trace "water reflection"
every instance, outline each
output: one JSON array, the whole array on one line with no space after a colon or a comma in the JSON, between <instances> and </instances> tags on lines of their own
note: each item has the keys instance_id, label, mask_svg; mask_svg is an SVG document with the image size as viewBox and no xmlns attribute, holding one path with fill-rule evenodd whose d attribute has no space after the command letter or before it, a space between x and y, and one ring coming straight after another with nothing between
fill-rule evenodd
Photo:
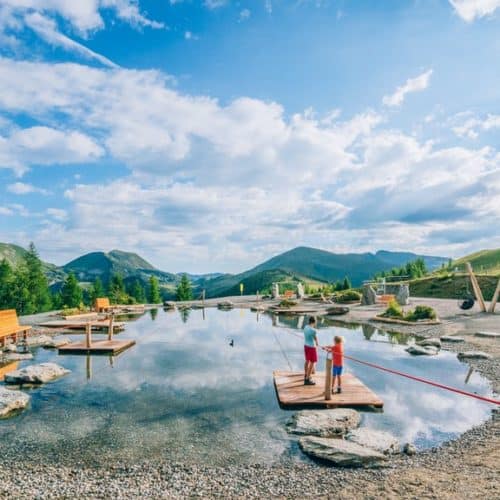
<instances>
[{"instance_id":1,"label":"water reflection","mask_svg":"<svg viewBox=\"0 0 500 500\"><path fill-rule=\"evenodd\" d=\"M219 312L215 309L185 309L176 314L159 310L154 321L149 313L128 324L121 336L135 339L137 344L118 357L94 356L57 356L56 352L41 349L34 352L36 362L55 361L71 370L71 374L54 383L43 386L32 393L31 408L13 420L0 422L0 436L3 454L18 453L24 449L44 451L62 461L109 461L117 458L134 461L146 457L165 456L174 461L210 462L214 464L243 463L273 463L285 457L299 460L303 459L282 428L292 413L279 410L272 380L272 371L276 369L303 370L303 354L300 324L308 318L260 315L256 318L248 311ZM345 369L357 376L385 401L384 414L364 413L362 425L390 431L403 441L414 441L421 447L433 446L464 431L488 417L490 409L486 404L350 362ZM415 358L406 353L399 337L363 327L350 329L325 322L319 329L319 344L328 344L336 333L344 336L346 352L355 357L462 388L482 394L491 394L490 386L475 372L467 375L467 365L460 363L452 353L443 352L436 356ZM321 352L318 368L324 366L324 358Z\"/></svg>"},{"instance_id":2,"label":"water reflection","mask_svg":"<svg viewBox=\"0 0 500 500\"><path fill-rule=\"evenodd\" d=\"M151 309L149 310L151 319L154 321L156 318L158 314L158 309L154 308L156 309Z\"/></svg>"}]
</instances>

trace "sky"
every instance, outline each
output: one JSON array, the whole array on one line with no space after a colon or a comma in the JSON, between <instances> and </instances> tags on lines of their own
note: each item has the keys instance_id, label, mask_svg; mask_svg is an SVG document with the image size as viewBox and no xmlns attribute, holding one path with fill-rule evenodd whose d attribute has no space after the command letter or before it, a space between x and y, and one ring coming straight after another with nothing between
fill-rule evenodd
<instances>
[{"instance_id":1,"label":"sky","mask_svg":"<svg viewBox=\"0 0 500 500\"><path fill-rule=\"evenodd\" d=\"M386 249L454 257L500 244L500 0L251 0L0 0L0 241L26 245L33 240L43 259L61 265L86 252L116 249L137 252L160 269L173 272L239 272L292 247L305 245L337 252L362 252Z\"/></svg>"}]
</instances>

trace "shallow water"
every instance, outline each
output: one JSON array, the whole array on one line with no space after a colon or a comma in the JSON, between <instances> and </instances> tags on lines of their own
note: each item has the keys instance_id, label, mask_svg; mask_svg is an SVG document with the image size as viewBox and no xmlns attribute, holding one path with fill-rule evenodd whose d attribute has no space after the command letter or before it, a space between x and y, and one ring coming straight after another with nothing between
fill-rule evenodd
<instances>
[{"instance_id":1,"label":"shallow water","mask_svg":"<svg viewBox=\"0 0 500 500\"><path fill-rule=\"evenodd\" d=\"M36 362L54 361L72 370L71 374L53 383L31 390L31 407L17 417L0 421L0 439L4 453L24 452L34 457L42 455L48 459L70 463L82 461L95 464L160 457L173 461L218 464L258 462L271 463L283 460L304 460L295 442L284 431L284 424L292 413L279 409L271 377L274 369L303 369L302 340L296 336L304 319L281 317L277 320L245 310L222 311L208 309L185 312L152 311L129 323L119 338L135 338L138 344L114 358L103 356L58 356L56 352L40 349L34 351ZM413 442L420 448L427 448L459 435L489 417L492 405L346 361L346 370L355 374L385 401L384 413L363 413L363 426L388 430L404 442ZM320 344L328 344L336 333L344 336L346 354L483 395L491 395L490 385L475 372L466 381L468 366L458 361L453 353L443 352L433 357L412 357L404 351L408 338L402 335L389 335L368 326L338 326L322 323L319 332ZM323 370L324 358L321 354L318 368Z\"/></svg>"}]
</instances>

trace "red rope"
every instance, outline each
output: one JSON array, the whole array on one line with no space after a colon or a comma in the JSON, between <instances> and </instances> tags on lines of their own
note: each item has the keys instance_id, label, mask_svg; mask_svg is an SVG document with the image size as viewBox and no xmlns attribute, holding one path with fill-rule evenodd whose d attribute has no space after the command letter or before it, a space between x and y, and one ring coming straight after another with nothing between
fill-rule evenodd
<instances>
[{"instance_id":1,"label":"red rope","mask_svg":"<svg viewBox=\"0 0 500 500\"><path fill-rule=\"evenodd\" d=\"M467 396L475 398L483 401L495 404L500 405L500 400L495 399L482 396L472 393L448 386L419 377L410 375L405 373L394 370L377 365L376 364L360 360L344 354L344 357L351 360L364 365L394 374L401 376L437 387L461 394Z\"/></svg>"}]
</instances>

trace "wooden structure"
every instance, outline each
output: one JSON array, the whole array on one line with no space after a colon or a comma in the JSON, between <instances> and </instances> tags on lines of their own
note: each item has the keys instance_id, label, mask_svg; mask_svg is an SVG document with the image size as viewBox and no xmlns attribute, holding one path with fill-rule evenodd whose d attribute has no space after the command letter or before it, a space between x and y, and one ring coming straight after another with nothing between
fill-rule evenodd
<instances>
[{"instance_id":1,"label":"wooden structure","mask_svg":"<svg viewBox=\"0 0 500 500\"><path fill-rule=\"evenodd\" d=\"M85 340L81 342L68 344L58 348L58 354L86 354L90 353L99 354L117 354L134 345L135 345L135 341L130 339L120 340L113 339L114 325L114 317L112 313L109 318L108 329L108 336L107 340L92 341L92 323L88 321L85 331Z\"/></svg>"},{"instance_id":2,"label":"wooden structure","mask_svg":"<svg viewBox=\"0 0 500 500\"><path fill-rule=\"evenodd\" d=\"M6 374L10 373L12 371L16 370L18 367L19 361L13 361L6 364L0 366L0 381L3 381Z\"/></svg>"},{"instance_id":3,"label":"wooden structure","mask_svg":"<svg viewBox=\"0 0 500 500\"><path fill-rule=\"evenodd\" d=\"M379 297L379 301L384 305L388 306L389 302L390 302L393 300L395 300L395 295L391 294L384 294Z\"/></svg>"},{"instance_id":4,"label":"wooden structure","mask_svg":"<svg viewBox=\"0 0 500 500\"><path fill-rule=\"evenodd\" d=\"M94 305L94 309L98 312L105 312L111 309L109 298L105 297L100 297L102 298L96 298Z\"/></svg>"},{"instance_id":5,"label":"wooden structure","mask_svg":"<svg viewBox=\"0 0 500 500\"><path fill-rule=\"evenodd\" d=\"M497 304L500 293L500 278L499 280L491 302L488 311L490 313L494 313L496 305Z\"/></svg>"},{"instance_id":6,"label":"wooden structure","mask_svg":"<svg viewBox=\"0 0 500 500\"><path fill-rule=\"evenodd\" d=\"M55 320L42 323L38 326L57 329L58 328L62 329L77 330L85 330L88 324L94 330L100 330L107 331L109 327L109 320L104 319L100 320L91 321L75 320L67 319L69 320ZM125 326L125 322L114 322L114 331L119 330L123 330Z\"/></svg>"},{"instance_id":7,"label":"wooden structure","mask_svg":"<svg viewBox=\"0 0 500 500\"><path fill-rule=\"evenodd\" d=\"M18 319L17 314L15 309L9 309L0 311L0 345L5 345L6 340L10 338L14 340L17 344L19 334L22 333L25 340L29 331L33 327L24 325L20 325Z\"/></svg>"},{"instance_id":8,"label":"wooden structure","mask_svg":"<svg viewBox=\"0 0 500 500\"><path fill-rule=\"evenodd\" d=\"M312 386L304 385L304 372L275 371L273 375L275 387L280 407L284 409L316 408L357 407L365 407L369 406L378 408L382 408L384 403L379 397L352 374L344 374L342 377L342 388L343 392L340 394L332 394L330 399L325 399L325 372L317 372L313 377L317 385Z\"/></svg>"}]
</instances>

